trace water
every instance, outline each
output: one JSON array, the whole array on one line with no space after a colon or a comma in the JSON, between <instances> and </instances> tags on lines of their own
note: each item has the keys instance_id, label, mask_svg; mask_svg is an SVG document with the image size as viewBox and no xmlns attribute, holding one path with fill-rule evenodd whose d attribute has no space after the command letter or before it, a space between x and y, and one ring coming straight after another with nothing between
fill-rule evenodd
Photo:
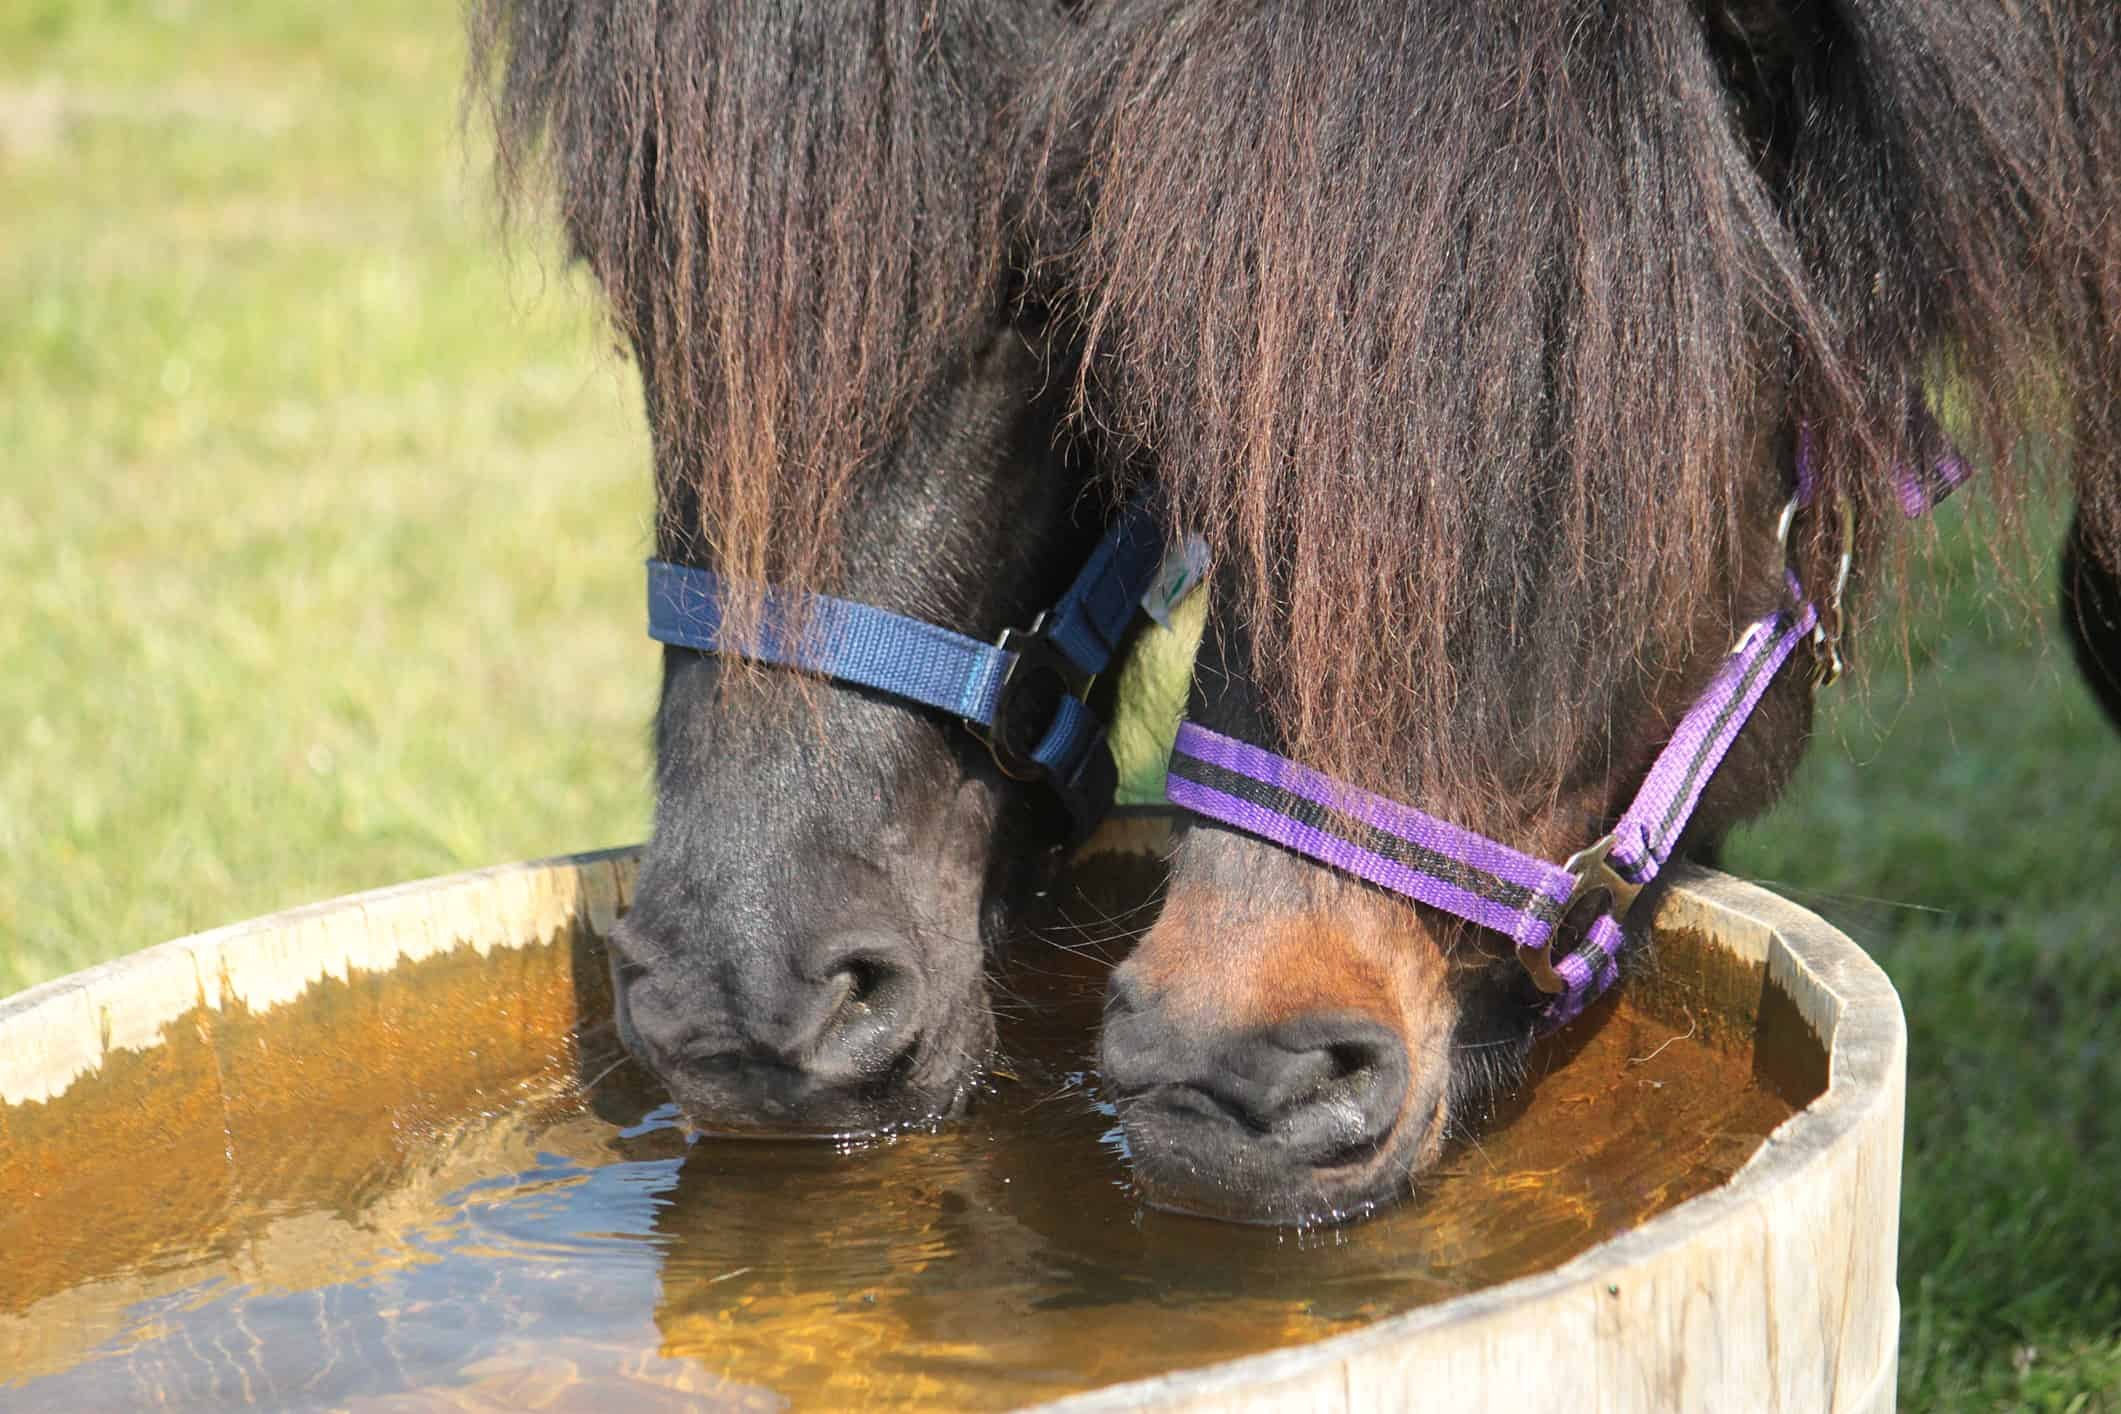
<instances>
[{"instance_id":1,"label":"water","mask_svg":"<svg viewBox=\"0 0 2121 1414\"><path fill-rule=\"evenodd\" d=\"M1064 884L1073 916L1022 948L1004 978L1003 1056L969 1116L942 1129L856 1146L691 1139L651 1080L619 1061L608 1037L594 940L575 936L517 956L456 953L350 983L330 982L266 1016L201 1013L170 1028L159 1051L119 1057L52 1104L0 1108L0 1404L8 1410L172 1408L830 1408L865 1402L960 1408L1005 1406L1309 1340L1549 1266L1727 1178L1824 1080L1817 1047L1786 1005L1768 1008L1769 1045L1729 1003L1761 992L1756 970L1686 961L1699 940L1664 939L1662 975L1538 1054L1538 1078L1503 1125L1454 1153L1416 1203L1351 1228L1300 1231L1247 1228L1144 1211L1127 1185L1111 1110L1097 1099L1090 1057L1110 933L1084 921L1124 915L1143 881L1127 863Z\"/></svg>"}]
</instances>

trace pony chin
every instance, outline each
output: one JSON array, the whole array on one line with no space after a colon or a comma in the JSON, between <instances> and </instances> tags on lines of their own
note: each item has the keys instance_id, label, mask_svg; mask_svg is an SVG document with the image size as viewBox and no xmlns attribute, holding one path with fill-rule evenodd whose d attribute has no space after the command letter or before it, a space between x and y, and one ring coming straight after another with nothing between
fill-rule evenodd
<instances>
[{"instance_id":1,"label":"pony chin","mask_svg":"<svg viewBox=\"0 0 2121 1414\"><path fill-rule=\"evenodd\" d=\"M1271 846L1216 829L1195 828L1180 845L1180 866L1160 918L1113 978L1101 1044L1102 1081L1119 1108L1140 1193L1152 1207L1230 1220L1289 1226L1334 1223L1364 1217L1405 1197L1442 1154L1458 1108L1478 1094L1457 1071L1467 1016L1498 1017L1471 999L1494 991L1495 959L1475 946L1446 944L1411 906L1293 859ZM1510 1008L1501 1050L1529 1047L1531 1009ZM1480 1075L1503 1072L1491 1041L1481 1051Z\"/></svg>"}]
</instances>

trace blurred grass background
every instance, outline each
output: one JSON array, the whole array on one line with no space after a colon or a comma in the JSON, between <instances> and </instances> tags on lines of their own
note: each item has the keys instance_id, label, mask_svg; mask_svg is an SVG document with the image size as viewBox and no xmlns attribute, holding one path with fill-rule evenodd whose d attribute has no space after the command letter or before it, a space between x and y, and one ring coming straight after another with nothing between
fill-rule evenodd
<instances>
[{"instance_id":1,"label":"blurred grass background","mask_svg":"<svg viewBox=\"0 0 2121 1414\"><path fill-rule=\"evenodd\" d=\"M0 10L0 650L0 992L179 933L346 890L505 859L627 841L645 832L645 736L657 659L638 631L638 564L646 552L647 454L636 392L574 276L535 244L501 258L480 147L456 134L462 48L452 7L392 1L350 9L314 3L16 0Z\"/></svg>"},{"instance_id":2,"label":"blurred grass background","mask_svg":"<svg viewBox=\"0 0 2121 1414\"><path fill-rule=\"evenodd\" d=\"M483 141L456 128L462 45L454 9L390 0L354 9L301 0L16 0L0 12L0 881L0 994L196 928L398 879L641 838L647 823L647 726L657 671L637 604L650 489L636 387L575 275L533 239L504 255L488 198ZM1904 993L1912 1034L1902 1260L1902 1397L1907 1408L2121 1409L2121 1052L2113 1037L2121 1005L2121 741L2101 722L2054 638L2041 565L2036 608L2013 607L1959 506L1947 509L1903 665L1881 653L1871 693L1838 692L1793 799L1734 843L1725 861L1830 916L1877 954ZM2049 515L2031 537L2045 556L2060 522Z\"/></svg>"},{"instance_id":3,"label":"blurred grass background","mask_svg":"<svg viewBox=\"0 0 2121 1414\"><path fill-rule=\"evenodd\" d=\"M1983 546L1995 540L1977 497L1946 505L1905 620L1873 630L1869 691L1836 693L1826 703L1821 732L1788 800L1734 839L1723 867L1766 883L1836 922L1879 960L1900 992L1910 1031L1901 1243L1901 1404L1909 1409L2121 1410L2121 1232L2113 1218L2121 1186L2121 922L2121 740L2083 688L2055 622L2052 558L2066 519L2053 507L2034 517L2026 548L2038 561L2005 577Z\"/></svg>"}]
</instances>

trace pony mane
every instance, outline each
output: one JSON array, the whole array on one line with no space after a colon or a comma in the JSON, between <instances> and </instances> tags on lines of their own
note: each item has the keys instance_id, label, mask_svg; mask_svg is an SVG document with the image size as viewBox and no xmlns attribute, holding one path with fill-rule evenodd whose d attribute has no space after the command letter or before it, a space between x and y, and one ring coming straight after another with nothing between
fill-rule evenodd
<instances>
[{"instance_id":1,"label":"pony mane","mask_svg":"<svg viewBox=\"0 0 2121 1414\"><path fill-rule=\"evenodd\" d=\"M857 479L880 460L972 326L1004 308L995 134L1030 44L1022 22L1036 14L953 0L581 5L564 0L473 0L472 82L495 127L504 200L549 180L573 253L592 269L641 368L658 474L658 553L712 564L733 580L728 616L740 626L758 607L747 589L769 582L803 589L830 583L840 522Z\"/></svg>"},{"instance_id":2,"label":"pony mane","mask_svg":"<svg viewBox=\"0 0 2121 1414\"><path fill-rule=\"evenodd\" d=\"M2111 564L2121 546L2121 210L2121 11L2101 0L1852 1L1768 9L1797 50L1786 83L1791 116L1789 179L1779 202L1802 247L1810 294L1832 316L1832 339L1809 352L1798 379L1800 405L1819 422L1828 459L1889 522L1897 464L1935 459L1940 447L1910 436L1904 410L1928 397L1961 447L1974 454L2007 517L2027 469L2069 473L2095 539ZM1855 407L1823 394L1829 380L1856 390ZM2045 458L2045 467L2021 466L2027 452Z\"/></svg>"},{"instance_id":3,"label":"pony mane","mask_svg":"<svg viewBox=\"0 0 2121 1414\"><path fill-rule=\"evenodd\" d=\"M1385 0L1145 0L1093 8L1041 82L1031 136L1039 274L1083 344L1080 411L1153 459L1178 521L1205 535L1240 582L1234 601L1277 732L1302 758L1357 781L1481 800L1557 789L1614 709L1630 663L1675 651L1669 633L1731 596L1741 532L1765 465L1793 455L1788 428L1813 427L1828 490L1857 500L1873 533L1896 519L1893 467L1941 451L1916 412L1927 388L1979 433L2006 501L2014 488L2008 451L2034 427L2060 435L2103 527L2112 528L2117 251L2110 182L2120 158L2113 17L2088 5L1967 16L1964 0L1856 6L1504 0L1421 7Z\"/></svg>"}]
</instances>

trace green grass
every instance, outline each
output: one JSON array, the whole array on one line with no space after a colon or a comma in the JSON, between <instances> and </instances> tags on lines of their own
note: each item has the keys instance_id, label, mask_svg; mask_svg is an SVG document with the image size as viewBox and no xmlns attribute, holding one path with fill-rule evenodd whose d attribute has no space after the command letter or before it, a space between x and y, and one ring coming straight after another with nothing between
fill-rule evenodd
<instances>
[{"instance_id":1,"label":"green grass","mask_svg":"<svg viewBox=\"0 0 2121 1414\"><path fill-rule=\"evenodd\" d=\"M452 9L393 0L352 10L301 0L21 1L0 11L0 803L0 993L179 933L357 887L642 836L655 654L640 633L638 562L646 550L647 456L634 385L577 281L540 247L501 256L479 150L455 130L461 49ZM1995 616L2001 597L1954 522L1937 557L1936 607L1911 623L1906 666L1883 653L1869 696L1838 692L1793 798L1735 843L1726 861L1833 917L1878 955L1902 990L1912 1030L1902 1264L1902 1399L1908 1408L2121 1409L2121 1240L2110 1210L2121 1181L2121 946L2121 753L2048 637ZM1137 723L1122 742L1133 774L1153 773L1154 733Z\"/></svg>"},{"instance_id":2,"label":"green grass","mask_svg":"<svg viewBox=\"0 0 2121 1414\"><path fill-rule=\"evenodd\" d=\"M1960 508L1946 510L1922 606L1905 624L1906 661L1895 658L1893 625L1875 633L1871 692L1835 696L1796 788L1778 810L1742 834L1724 859L1732 871L1767 880L1838 923L1877 957L1901 993L1911 1032L1901 1245L1901 1400L1913 1409L2121 1409L2121 1230L2112 1217L2121 1182L2121 926L2121 744L2077 680L2044 603L2033 613L1997 583ZM2044 554L2059 527L2049 517L2028 537Z\"/></svg>"},{"instance_id":3,"label":"green grass","mask_svg":"<svg viewBox=\"0 0 2121 1414\"><path fill-rule=\"evenodd\" d=\"M461 49L448 8L394 1L348 11L315 4L66 4L0 10L0 582L9 587L0 625L0 992L192 929L359 887L506 859L639 838L645 827L645 736L656 658L638 632L638 563L646 549L647 451L631 375L604 354L610 340L571 275L535 247L501 260L481 159L456 138Z\"/></svg>"}]
</instances>

